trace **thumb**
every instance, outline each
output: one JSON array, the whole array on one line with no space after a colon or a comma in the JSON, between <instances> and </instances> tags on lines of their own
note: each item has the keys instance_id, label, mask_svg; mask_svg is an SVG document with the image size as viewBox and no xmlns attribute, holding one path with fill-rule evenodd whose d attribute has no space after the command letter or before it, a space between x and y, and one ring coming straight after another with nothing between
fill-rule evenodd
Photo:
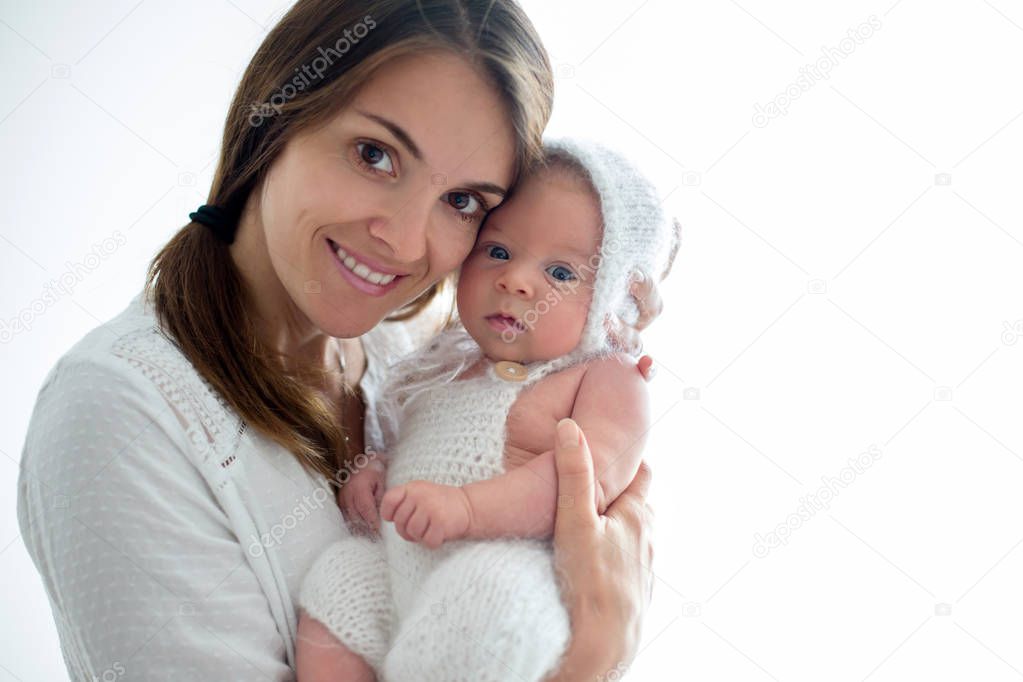
<instances>
[{"instance_id":1,"label":"thumb","mask_svg":"<svg viewBox=\"0 0 1023 682\"><path fill-rule=\"evenodd\" d=\"M565 530L583 526L595 526L598 521L593 484L594 474L591 454L586 440L578 426L571 418L565 418L558 423L555 447L555 460L558 479L558 497L554 531L555 537Z\"/></svg>"}]
</instances>

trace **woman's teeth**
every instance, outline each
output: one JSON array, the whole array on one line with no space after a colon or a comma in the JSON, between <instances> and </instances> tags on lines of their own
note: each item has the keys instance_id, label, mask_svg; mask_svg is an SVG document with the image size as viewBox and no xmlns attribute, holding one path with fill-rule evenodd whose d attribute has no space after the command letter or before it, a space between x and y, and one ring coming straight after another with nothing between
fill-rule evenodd
<instances>
[{"instance_id":1,"label":"woman's teeth","mask_svg":"<svg viewBox=\"0 0 1023 682\"><path fill-rule=\"evenodd\" d=\"M369 282L378 285L385 285L394 280L396 276L392 274L386 274L373 271L365 265L358 262L341 247L336 245L335 252L346 268L355 274Z\"/></svg>"}]
</instances>

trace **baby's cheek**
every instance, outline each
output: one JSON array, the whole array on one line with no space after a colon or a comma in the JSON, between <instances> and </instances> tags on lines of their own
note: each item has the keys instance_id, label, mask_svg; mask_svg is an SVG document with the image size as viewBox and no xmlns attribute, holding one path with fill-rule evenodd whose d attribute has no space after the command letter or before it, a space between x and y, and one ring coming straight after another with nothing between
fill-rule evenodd
<instances>
[{"instance_id":1,"label":"baby's cheek","mask_svg":"<svg viewBox=\"0 0 1023 682\"><path fill-rule=\"evenodd\" d=\"M552 358L567 354L576 348L581 339L583 329L586 321L587 309L585 305L580 305L578 301L565 300L552 307L545 319L540 319L535 331L533 351L534 355Z\"/></svg>"},{"instance_id":2,"label":"baby's cheek","mask_svg":"<svg viewBox=\"0 0 1023 682\"><path fill-rule=\"evenodd\" d=\"M463 264L458 276L458 284L456 292L456 302L460 311L464 310L468 311L477 305L476 302L480 289L485 285L479 273L479 268L474 265L472 255L469 261Z\"/></svg>"},{"instance_id":3,"label":"baby's cheek","mask_svg":"<svg viewBox=\"0 0 1023 682\"><path fill-rule=\"evenodd\" d=\"M590 301L592 297L581 291L566 297L557 304L554 310L558 318L558 325L564 334L568 329L580 335L588 315Z\"/></svg>"}]
</instances>

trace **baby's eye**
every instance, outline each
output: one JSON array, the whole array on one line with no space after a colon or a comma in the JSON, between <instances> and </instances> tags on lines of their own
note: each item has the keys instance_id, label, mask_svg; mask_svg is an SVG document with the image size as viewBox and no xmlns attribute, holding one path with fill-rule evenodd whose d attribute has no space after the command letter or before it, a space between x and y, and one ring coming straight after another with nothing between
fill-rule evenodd
<instances>
[{"instance_id":1,"label":"baby's eye","mask_svg":"<svg viewBox=\"0 0 1023 682\"><path fill-rule=\"evenodd\" d=\"M567 267L560 265L554 265L547 268L547 273L557 281L571 281L576 279L575 273Z\"/></svg>"},{"instance_id":2,"label":"baby's eye","mask_svg":"<svg viewBox=\"0 0 1023 682\"><path fill-rule=\"evenodd\" d=\"M378 146L370 143L362 142L355 145L361 160L367 165L374 170L389 174L393 174L393 164L388 153ZM385 165L377 166L383 162L386 162Z\"/></svg>"},{"instance_id":3,"label":"baby's eye","mask_svg":"<svg viewBox=\"0 0 1023 682\"><path fill-rule=\"evenodd\" d=\"M489 246L487 251L489 256L496 259L506 260L510 258L510 255L506 249L500 246Z\"/></svg>"}]
</instances>

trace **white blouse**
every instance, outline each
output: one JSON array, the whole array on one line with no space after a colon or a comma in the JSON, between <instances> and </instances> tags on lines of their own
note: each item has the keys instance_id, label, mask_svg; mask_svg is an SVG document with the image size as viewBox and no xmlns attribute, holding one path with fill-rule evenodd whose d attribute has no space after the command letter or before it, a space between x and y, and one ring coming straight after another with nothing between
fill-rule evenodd
<instances>
[{"instance_id":1,"label":"white blouse","mask_svg":"<svg viewBox=\"0 0 1023 682\"><path fill-rule=\"evenodd\" d=\"M323 549L348 533L324 476L309 474L287 450L250 428L211 388L158 325L151 305L140 292L118 316L89 332L60 359L45 378L34 407L22 455L18 489L18 520L26 547L42 577L55 620L66 665L72 680L294 680L294 643L297 626L297 597L304 575ZM425 341L439 325L436 309L411 321L382 323L362 337L368 366L360 384L366 399L366 446L380 449L384 434L373 404L387 365Z\"/></svg>"}]
</instances>

